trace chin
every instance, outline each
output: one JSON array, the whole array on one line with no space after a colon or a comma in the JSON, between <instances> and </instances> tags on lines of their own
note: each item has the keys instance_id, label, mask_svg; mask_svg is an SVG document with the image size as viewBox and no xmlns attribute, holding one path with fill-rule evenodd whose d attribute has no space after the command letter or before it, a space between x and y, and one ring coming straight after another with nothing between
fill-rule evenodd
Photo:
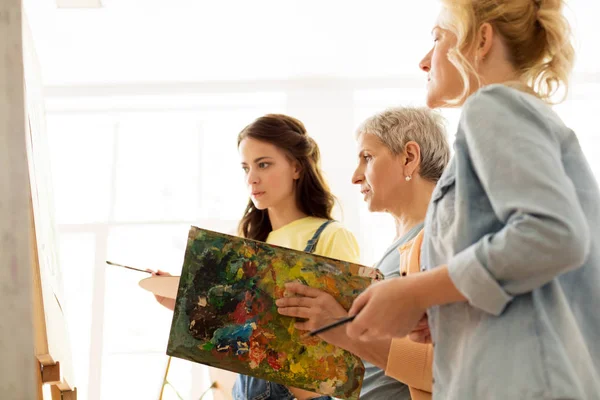
<instances>
[{"instance_id":1,"label":"chin","mask_svg":"<svg viewBox=\"0 0 600 400\"><path fill-rule=\"evenodd\" d=\"M255 208L259 210L264 210L268 208L268 206L261 202L260 202L253 200L252 201L253 203Z\"/></svg>"},{"instance_id":2,"label":"chin","mask_svg":"<svg viewBox=\"0 0 600 400\"><path fill-rule=\"evenodd\" d=\"M426 96L426 106L431 109L440 108L438 107L443 107L444 103L444 102L440 100L439 96L438 96L434 93L430 93L428 92Z\"/></svg>"},{"instance_id":3,"label":"chin","mask_svg":"<svg viewBox=\"0 0 600 400\"><path fill-rule=\"evenodd\" d=\"M372 203L369 202L367 205L369 212L377 212L382 211L377 206Z\"/></svg>"}]
</instances>

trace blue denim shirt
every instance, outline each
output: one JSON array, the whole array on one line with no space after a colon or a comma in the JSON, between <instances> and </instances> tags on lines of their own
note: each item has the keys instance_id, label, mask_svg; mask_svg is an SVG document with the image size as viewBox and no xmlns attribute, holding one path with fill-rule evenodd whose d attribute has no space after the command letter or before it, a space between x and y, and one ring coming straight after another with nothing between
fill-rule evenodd
<instances>
[{"instance_id":1,"label":"blue denim shirt","mask_svg":"<svg viewBox=\"0 0 600 400\"><path fill-rule=\"evenodd\" d=\"M422 260L424 270L447 264L451 280L469 301L434 307L428 310L434 348L434 399L499 399L600 399L600 192L575 135L546 104L534 96L502 85L489 85L471 96L464 106L455 142L455 155L435 188L426 218Z\"/></svg>"}]
</instances>

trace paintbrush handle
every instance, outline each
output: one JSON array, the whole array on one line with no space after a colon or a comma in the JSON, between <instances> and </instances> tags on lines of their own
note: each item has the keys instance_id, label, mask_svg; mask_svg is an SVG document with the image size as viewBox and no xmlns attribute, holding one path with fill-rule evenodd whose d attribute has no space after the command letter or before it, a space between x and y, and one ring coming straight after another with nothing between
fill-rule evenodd
<instances>
[{"instance_id":1,"label":"paintbrush handle","mask_svg":"<svg viewBox=\"0 0 600 400\"><path fill-rule=\"evenodd\" d=\"M347 323L350 322L355 319L356 315L346 317L333 323L320 328L309 333L308 336L314 336L332 329Z\"/></svg>"},{"instance_id":2,"label":"paintbrush handle","mask_svg":"<svg viewBox=\"0 0 600 400\"><path fill-rule=\"evenodd\" d=\"M137 268L124 265L116 263L110 261L106 261L107 264L124 268L141 272L152 274L150 271Z\"/></svg>"}]
</instances>

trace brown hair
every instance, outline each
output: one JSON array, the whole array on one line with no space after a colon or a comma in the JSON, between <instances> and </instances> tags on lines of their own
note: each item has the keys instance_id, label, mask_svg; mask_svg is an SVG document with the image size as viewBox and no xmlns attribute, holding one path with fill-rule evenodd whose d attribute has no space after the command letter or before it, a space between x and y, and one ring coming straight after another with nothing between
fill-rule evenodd
<instances>
[{"instance_id":1,"label":"brown hair","mask_svg":"<svg viewBox=\"0 0 600 400\"><path fill-rule=\"evenodd\" d=\"M571 41L569 24L562 12L564 0L442 0L445 7L451 16L446 27L458 36L457 46L447 54L450 61L458 68L464 83L464 89L457 100L458 104L465 100L470 91L469 73L478 76L474 68L465 57L463 53L474 49L478 28L485 23L490 23L504 41L512 64L517 70L522 81L541 98L548 103L562 85L565 92L561 100L565 99L568 89L568 79L573 66L575 53Z\"/></svg>"},{"instance_id":2,"label":"brown hair","mask_svg":"<svg viewBox=\"0 0 600 400\"><path fill-rule=\"evenodd\" d=\"M296 201L299 208L305 215L332 220L331 213L335 200L320 170L320 153L316 142L308 135L302 122L292 117L280 114L269 114L257 119L241 131L238 136L238 148L243 139L250 138L272 144L283 151L291 161L297 162L300 167L300 176L296 183ZM238 228L239 234L246 238L265 241L272 229L267 210L260 210L255 207L253 202L249 200Z\"/></svg>"}]
</instances>

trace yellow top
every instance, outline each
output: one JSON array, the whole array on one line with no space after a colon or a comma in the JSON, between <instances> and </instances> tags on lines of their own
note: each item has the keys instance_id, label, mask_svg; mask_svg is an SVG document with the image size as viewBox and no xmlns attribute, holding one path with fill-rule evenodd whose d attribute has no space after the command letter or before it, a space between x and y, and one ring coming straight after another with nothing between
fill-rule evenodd
<instances>
[{"instance_id":1,"label":"yellow top","mask_svg":"<svg viewBox=\"0 0 600 400\"><path fill-rule=\"evenodd\" d=\"M340 223L335 221L327 226L321 234L317 243L314 253L320 255L349 262L356 263L360 263L360 255L359 246L353 234ZM294 221L276 230L270 232L266 240L267 243L297 250L303 251L309 241L317 230L327 220L320 218L310 217L306 217Z\"/></svg>"}]
</instances>

